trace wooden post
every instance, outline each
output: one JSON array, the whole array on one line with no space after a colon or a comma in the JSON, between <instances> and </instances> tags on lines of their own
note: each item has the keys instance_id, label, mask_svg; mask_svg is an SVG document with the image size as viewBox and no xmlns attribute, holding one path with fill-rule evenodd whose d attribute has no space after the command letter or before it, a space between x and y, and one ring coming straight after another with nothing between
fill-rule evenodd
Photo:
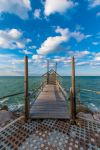
<instances>
[{"instance_id":1,"label":"wooden post","mask_svg":"<svg viewBox=\"0 0 100 150\"><path fill-rule=\"evenodd\" d=\"M29 117L29 108L28 95L28 56L25 56L24 61L25 61L25 65L24 78L24 92L25 106L25 121L26 123Z\"/></svg>"},{"instance_id":2,"label":"wooden post","mask_svg":"<svg viewBox=\"0 0 100 150\"><path fill-rule=\"evenodd\" d=\"M49 84L49 60L47 60L47 84Z\"/></svg>"},{"instance_id":3,"label":"wooden post","mask_svg":"<svg viewBox=\"0 0 100 150\"><path fill-rule=\"evenodd\" d=\"M71 118L73 122L75 122L76 114L76 101L75 88L75 66L74 57L72 57L72 87L70 91L70 100L71 106L70 104L71 110Z\"/></svg>"}]
</instances>

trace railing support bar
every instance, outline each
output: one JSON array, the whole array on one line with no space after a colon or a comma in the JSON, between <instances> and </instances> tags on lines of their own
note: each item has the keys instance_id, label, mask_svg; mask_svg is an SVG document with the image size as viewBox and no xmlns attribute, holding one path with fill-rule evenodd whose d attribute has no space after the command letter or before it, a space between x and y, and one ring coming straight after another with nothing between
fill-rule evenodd
<instances>
[{"instance_id":1,"label":"railing support bar","mask_svg":"<svg viewBox=\"0 0 100 150\"><path fill-rule=\"evenodd\" d=\"M47 60L47 84L49 84L49 60Z\"/></svg>"},{"instance_id":2,"label":"railing support bar","mask_svg":"<svg viewBox=\"0 0 100 150\"><path fill-rule=\"evenodd\" d=\"M24 92L25 106L25 121L26 123L29 117L29 105L28 92L28 56L25 56L24 61L25 61L25 65L24 78Z\"/></svg>"}]
</instances>

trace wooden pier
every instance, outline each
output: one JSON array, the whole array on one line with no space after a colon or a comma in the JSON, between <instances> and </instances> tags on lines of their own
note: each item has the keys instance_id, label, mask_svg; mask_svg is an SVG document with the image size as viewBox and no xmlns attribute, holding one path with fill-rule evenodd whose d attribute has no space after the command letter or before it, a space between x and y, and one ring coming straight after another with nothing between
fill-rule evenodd
<instances>
[{"instance_id":1,"label":"wooden pier","mask_svg":"<svg viewBox=\"0 0 100 150\"><path fill-rule=\"evenodd\" d=\"M61 85L59 80L58 77L62 77L57 73L57 64L56 62L55 69L56 70L50 70L49 67L49 61L47 61L47 71L42 77L46 78L45 79L42 83L42 88L37 98L36 97L35 101L33 97L33 102L29 108L29 104L28 91L28 59L26 55L25 60L25 78L24 83L25 107L25 121L26 123L29 118L32 119L46 119L44 118L53 119L68 119L70 118L74 123L75 117L76 108L75 97L75 75L74 60L74 56L72 59L72 88L70 98L71 96L70 103L71 109L71 113L69 116L68 107L68 101L67 97L68 97L67 93L63 88Z\"/></svg>"},{"instance_id":2,"label":"wooden pier","mask_svg":"<svg viewBox=\"0 0 100 150\"><path fill-rule=\"evenodd\" d=\"M56 63L55 70L49 70L49 60L47 63L47 71L43 76L45 79L42 83L40 87L34 91L32 91L32 95L31 96L28 90L28 59L29 58L25 57L25 69L24 88L24 92L22 92L10 95L9 94L8 97L13 96L24 93L24 103L25 105L23 113L24 115L13 121L3 128L1 129L0 134L0 150L56 150L100 150L100 122L95 121L90 119L86 117L76 116L76 103L75 80L75 73L74 58L72 58L72 85L70 90L70 94L63 88L58 79L59 74L57 74L57 65ZM68 110L68 100L70 104L69 109L70 107L70 113ZM37 92L36 97L34 97L35 91ZM7 97L7 96L5 96L0 99Z\"/></svg>"}]
</instances>

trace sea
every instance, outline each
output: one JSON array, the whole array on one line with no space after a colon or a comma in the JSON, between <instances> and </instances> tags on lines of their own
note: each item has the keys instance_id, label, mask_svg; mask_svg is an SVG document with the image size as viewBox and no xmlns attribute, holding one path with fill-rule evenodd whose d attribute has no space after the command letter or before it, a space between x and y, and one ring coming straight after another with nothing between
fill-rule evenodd
<instances>
[{"instance_id":1,"label":"sea","mask_svg":"<svg viewBox=\"0 0 100 150\"><path fill-rule=\"evenodd\" d=\"M76 96L78 100L79 98L81 102L91 110L95 112L100 112L100 93L97 94L95 91L100 92L100 77L98 76L76 76L75 82L76 84ZM0 97L1 97L12 94L25 91L24 90L24 77L20 76L4 76L6 77L1 76L0 79ZM0 99L0 107L5 106L5 105L8 106L9 110L14 111L14 110L23 109L24 107L24 94L23 94L15 96ZM31 92L38 88L43 80L43 77L37 76L31 76L33 77L29 77L29 91L31 91ZM64 76L59 79L63 87L66 91L70 91L71 83L71 77L69 76Z\"/></svg>"}]
</instances>

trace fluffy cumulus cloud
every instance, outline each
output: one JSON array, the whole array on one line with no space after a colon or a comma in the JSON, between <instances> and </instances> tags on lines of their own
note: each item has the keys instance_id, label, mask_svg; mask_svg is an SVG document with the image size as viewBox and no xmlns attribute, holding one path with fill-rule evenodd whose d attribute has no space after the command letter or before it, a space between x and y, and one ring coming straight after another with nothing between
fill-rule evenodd
<instances>
[{"instance_id":1,"label":"fluffy cumulus cloud","mask_svg":"<svg viewBox=\"0 0 100 150\"><path fill-rule=\"evenodd\" d=\"M34 14L33 12L34 19L40 19L41 15L41 10L39 9L35 9Z\"/></svg>"},{"instance_id":2,"label":"fluffy cumulus cloud","mask_svg":"<svg viewBox=\"0 0 100 150\"><path fill-rule=\"evenodd\" d=\"M46 54L55 50L59 47L60 44L69 40L69 30L67 29L63 29L59 27L55 30L56 33L60 33L60 36L50 37L49 37L42 43L41 47L37 50L38 54Z\"/></svg>"},{"instance_id":3,"label":"fluffy cumulus cloud","mask_svg":"<svg viewBox=\"0 0 100 150\"><path fill-rule=\"evenodd\" d=\"M44 12L46 16L48 16L57 12L58 13L62 14L63 13L74 7L76 4L77 3L75 3L71 0L46 0L44 4Z\"/></svg>"},{"instance_id":4,"label":"fluffy cumulus cloud","mask_svg":"<svg viewBox=\"0 0 100 150\"><path fill-rule=\"evenodd\" d=\"M28 13L31 9L31 5L30 0L0 0L0 13L5 13L14 14L21 18L22 19L27 19L28 17Z\"/></svg>"},{"instance_id":5,"label":"fluffy cumulus cloud","mask_svg":"<svg viewBox=\"0 0 100 150\"><path fill-rule=\"evenodd\" d=\"M89 4L89 8L94 8L98 6L100 6L100 0L88 0Z\"/></svg>"},{"instance_id":6,"label":"fluffy cumulus cloud","mask_svg":"<svg viewBox=\"0 0 100 150\"><path fill-rule=\"evenodd\" d=\"M62 43L67 42L68 42L70 38L74 38L77 42L83 41L81 40L85 39L89 37L89 35L85 35L82 33L78 31L71 32L68 28L62 29L64 28L56 27L58 28L54 31L58 34L60 34L60 35L52 37L49 37L43 42L41 46L37 51L38 54L47 54L57 50Z\"/></svg>"},{"instance_id":7,"label":"fluffy cumulus cloud","mask_svg":"<svg viewBox=\"0 0 100 150\"><path fill-rule=\"evenodd\" d=\"M0 30L0 48L6 48L11 49L20 48L24 48L25 46L25 44L27 41L26 42L24 38L22 41L23 36L22 38L23 33L20 31L16 29L11 29L7 30Z\"/></svg>"}]
</instances>

